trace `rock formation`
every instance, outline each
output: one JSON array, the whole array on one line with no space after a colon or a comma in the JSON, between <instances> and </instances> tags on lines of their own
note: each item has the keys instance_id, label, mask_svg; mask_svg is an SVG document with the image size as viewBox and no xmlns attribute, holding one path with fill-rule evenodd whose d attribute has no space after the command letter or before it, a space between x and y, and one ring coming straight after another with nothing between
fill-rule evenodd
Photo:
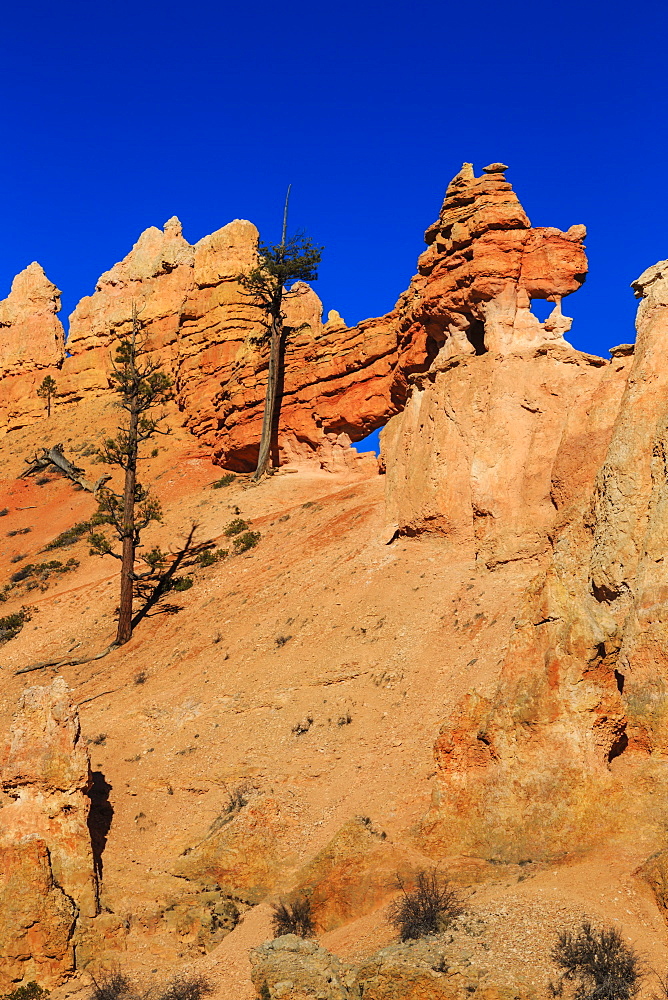
<instances>
[{"instance_id":1,"label":"rock formation","mask_svg":"<svg viewBox=\"0 0 668 1000\"><path fill-rule=\"evenodd\" d=\"M10 988L10 984L35 979L46 985L57 983L74 968L73 934L79 917L94 917L98 910L97 883L88 823L90 774L88 754L80 736L79 720L64 679L56 678L50 686L28 688L23 695L0 762L0 780L5 800L0 817L0 897L3 902L1 918L0 972L3 988Z\"/></svg>"},{"instance_id":2,"label":"rock formation","mask_svg":"<svg viewBox=\"0 0 668 1000\"><path fill-rule=\"evenodd\" d=\"M478 179L468 164L450 184L439 220L427 230L428 249L419 260L419 272L389 315L348 328L335 310L323 325L321 301L309 287L298 282L286 297L286 325L295 331L287 339L276 459L283 463L313 460L330 469L351 461L350 445L382 425L405 405L410 375L428 370L433 360L488 351L505 352L546 342L560 343L570 323L560 315L560 298L580 287L586 269L582 225L563 233L555 229L532 229L499 164L494 164ZM133 302L137 305L149 348L158 352L173 376L185 424L224 467L243 472L255 466L264 401L267 356L255 340L263 328L263 313L235 279L256 261L258 232L250 222L236 220L192 246L183 237L179 220L173 217L163 229L146 229L128 256L100 277L94 294L81 300L71 317L66 357L63 361L62 330L56 349L45 346L61 326L56 318L57 292L35 264L16 279L17 286L0 310L12 317L26 296L24 274L42 280L38 295L28 294L30 327L13 321L9 353L0 356L6 428L16 428L43 415L34 398L35 369L59 364L58 405L67 407L88 395L106 394L110 348L115 339L129 330ZM542 325L529 310L531 297L554 299L553 315ZM25 377L20 385L6 385L7 375L16 368L18 356ZM26 353L25 340L30 337L35 346Z\"/></svg>"},{"instance_id":3,"label":"rock formation","mask_svg":"<svg viewBox=\"0 0 668 1000\"><path fill-rule=\"evenodd\" d=\"M665 683L666 659L666 483L665 441L668 422L664 352L668 298L668 265L661 262L633 283L640 302L635 353L615 351L606 372L574 397L542 472L555 510L541 549L543 555L518 613L495 691L489 697L472 692L443 726L434 749L440 780L422 835L435 852L470 851L485 857L510 860L553 856L590 845L622 829L631 809L638 835L664 828L666 784L661 763L668 744ZM633 789L616 778L615 762L622 755L634 769ZM492 474L490 464L477 466L478 479ZM639 786L653 790L646 795L638 794ZM532 524L525 510L524 525Z\"/></svg>"}]
</instances>

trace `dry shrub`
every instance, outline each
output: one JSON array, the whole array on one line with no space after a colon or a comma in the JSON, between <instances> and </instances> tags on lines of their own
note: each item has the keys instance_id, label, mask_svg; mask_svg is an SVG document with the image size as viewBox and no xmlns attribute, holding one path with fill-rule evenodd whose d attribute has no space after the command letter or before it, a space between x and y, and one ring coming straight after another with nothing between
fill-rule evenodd
<instances>
[{"instance_id":1,"label":"dry shrub","mask_svg":"<svg viewBox=\"0 0 668 1000\"><path fill-rule=\"evenodd\" d=\"M457 893L450 883L435 870L429 871L419 870L415 878L415 887L411 890L406 889L402 879L397 875L397 880L402 895L392 903L388 910L388 921L397 929L401 941L413 940L441 932L449 927L458 916L463 913L463 906Z\"/></svg>"},{"instance_id":2,"label":"dry shrub","mask_svg":"<svg viewBox=\"0 0 668 1000\"><path fill-rule=\"evenodd\" d=\"M288 934L294 934L303 938L312 937L315 933L315 923L312 912L311 900L307 897L299 897L291 903L287 903L281 900L276 904L272 904L272 924L275 938Z\"/></svg>"},{"instance_id":3,"label":"dry shrub","mask_svg":"<svg viewBox=\"0 0 668 1000\"><path fill-rule=\"evenodd\" d=\"M565 983L574 983L574 1000L631 1000L639 991L644 975L641 958L633 948L625 942L618 930L613 927L594 928L588 921L584 921L577 932L561 931L552 952L552 959L561 971L560 981L551 990L556 995L562 995Z\"/></svg>"}]
</instances>

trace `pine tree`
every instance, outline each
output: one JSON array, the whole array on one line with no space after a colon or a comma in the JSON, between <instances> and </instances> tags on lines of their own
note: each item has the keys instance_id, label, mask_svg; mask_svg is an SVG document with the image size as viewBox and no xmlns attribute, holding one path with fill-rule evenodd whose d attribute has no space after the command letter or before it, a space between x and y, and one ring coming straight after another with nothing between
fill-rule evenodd
<instances>
[{"instance_id":1,"label":"pine tree","mask_svg":"<svg viewBox=\"0 0 668 1000\"><path fill-rule=\"evenodd\" d=\"M137 579L135 568L137 549L141 544L141 532L152 522L162 519L160 503L136 480L141 445L157 434L168 433L168 429L160 427L165 416L151 417L150 410L170 399L172 382L157 363L147 358L146 341L141 329L136 308L133 303L131 335L121 339L113 359L110 380L119 398L119 406L127 413L127 421L114 438L108 438L98 453L99 459L106 464L119 466L124 472L123 493L105 487L99 490L96 523L109 525L121 545L121 552L114 551L114 542L103 531L90 534L91 554L112 555L121 562L119 615L115 645L122 645L131 638L134 587ZM156 561L162 554L154 550L143 557L150 569L155 570Z\"/></svg>"},{"instance_id":2,"label":"pine tree","mask_svg":"<svg viewBox=\"0 0 668 1000\"><path fill-rule=\"evenodd\" d=\"M51 409L51 401L57 390L57 385L54 379L48 374L43 380L37 391L38 397L46 400L47 417L50 417Z\"/></svg>"},{"instance_id":3,"label":"pine tree","mask_svg":"<svg viewBox=\"0 0 668 1000\"><path fill-rule=\"evenodd\" d=\"M239 282L259 303L266 310L266 326L264 331L255 341L262 346L269 346L269 361L263 420L257 465L253 479L257 482L264 476L269 466L272 437L277 418L277 392L282 370L285 339L291 328L284 326L283 297L288 282L298 280L311 281L317 279L323 248L318 246L302 234L287 237L287 218L290 190L289 186L286 198L281 242L277 245L270 245L260 242L258 248L259 261L257 266L247 273L238 276Z\"/></svg>"}]
</instances>

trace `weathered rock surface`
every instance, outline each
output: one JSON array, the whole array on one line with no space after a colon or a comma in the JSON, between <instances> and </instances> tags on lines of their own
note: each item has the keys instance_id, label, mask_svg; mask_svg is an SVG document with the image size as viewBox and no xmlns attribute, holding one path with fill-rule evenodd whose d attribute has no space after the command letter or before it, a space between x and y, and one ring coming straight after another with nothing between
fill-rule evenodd
<instances>
[{"instance_id":1,"label":"weathered rock surface","mask_svg":"<svg viewBox=\"0 0 668 1000\"><path fill-rule=\"evenodd\" d=\"M560 313L560 298L578 288L586 271L582 225L563 233L555 229L533 229L498 164L477 179L467 164L449 186L439 220L425 234L430 248L420 257L419 272L389 315L348 328L335 310L324 324L320 300L308 286L298 282L285 299L286 325L295 331L287 340L280 416L274 462L314 461L331 470L356 464L349 446L386 422L406 402L409 376L426 370L434 359L492 351L505 352L546 342L560 342L570 323ZM178 219L172 218L163 229L146 229L128 256L100 277L94 294L82 299L72 315L64 361L61 330L59 353L33 351L21 366L26 375L20 386L6 386L5 426L13 429L42 416L34 400L34 368L59 364L58 405L71 405L87 394L106 394L111 343L130 329L133 302L138 309L147 341L173 375L184 422L224 467L243 472L255 467L265 393L267 355L255 340L263 329L263 313L236 279L257 260L258 232L252 224L238 219L192 246L184 239ZM55 319L56 290L40 292L52 311L48 322L38 310L31 318L46 341ZM528 308L533 297L554 299L555 311L545 323L539 323ZM0 358L0 379L13 369Z\"/></svg>"},{"instance_id":2,"label":"weathered rock surface","mask_svg":"<svg viewBox=\"0 0 668 1000\"><path fill-rule=\"evenodd\" d=\"M8 297L0 302L0 377L9 373L14 374L38 368L45 368L60 364L64 355L64 331L57 314L60 309L60 292L46 276L41 266L34 261L15 277Z\"/></svg>"},{"instance_id":3,"label":"weathered rock surface","mask_svg":"<svg viewBox=\"0 0 668 1000\"><path fill-rule=\"evenodd\" d=\"M408 1000L451 1000L473 996L486 1000L516 1000L531 993L525 989L491 985L493 975L482 975L480 970L471 968L467 959L459 954L463 949L450 947L447 939L431 938L387 947L360 963L344 963L314 942L287 935L262 945L251 952L252 979L258 995L266 982L272 1000L305 1000L316 997L322 1000Z\"/></svg>"},{"instance_id":4,"label":"weathered rock surface","mask_svg":"<svg viewBox=\"0 0 668 1000\"><path fill-rule=\"evenodd\" d=\"M97 880L88 824L90 775L88 754L80 736L79 720L64 679L56 678L50 686L29 688L24 692L0 762L0 780L5 801L0 817L0 852L2 856L2 888L0 895L3 959L0 975L6 984L38 976L40 982L55 983L75 967L72 937L78 917L94 917L98 911Z\"/></svg>"},{"instance_id":5,"label":"weathered rock surface","mask_svg":"<svg viewBox=\"0 0 668 1000\"><path fill-rule=\"evenodd\" d=\"M667 331L668 267L659 263L633 284L642 301L638 312L636 349L617 356L585 407L581 398L572 410L552 464L552 491L557 509L546 556L520 608L496 689L487 696L474 692L444 724L434 750L441 779L422 833L437 853L464 850L506 860L543 857L585 848L621 830L632 808L638 835L663 829L666 782L660 762L667 750L665 674L668 585L665 562L667 536L665 439L668 422L664 344ZM616 777L619 757L635 767L632 786Z\"/></svg>"}]
</instances>

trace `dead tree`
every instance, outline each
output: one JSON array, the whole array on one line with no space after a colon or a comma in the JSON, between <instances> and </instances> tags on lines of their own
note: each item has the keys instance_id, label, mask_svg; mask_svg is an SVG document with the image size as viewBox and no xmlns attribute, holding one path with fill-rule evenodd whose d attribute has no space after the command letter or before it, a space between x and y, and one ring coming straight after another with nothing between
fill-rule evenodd
<instances>
[{"instance_id":1,"label":"dead tree","mask_svg":"<svg viewBox=\"0 0 668 1000\"><path fill-rule=\"evenodd\" d=\"M84 474L85 470L79 468L66 458L64 454L63 444L57 444L47 448L43 448L40 455L35 454L32 459L24 459L28 467L20 474L19 478L24 478L52 467L64 475L83 489L91 493L96 497L98 492L111 478L110 474L105 474L94 483L87 480Z\"/></svg>"}]
</instances>

